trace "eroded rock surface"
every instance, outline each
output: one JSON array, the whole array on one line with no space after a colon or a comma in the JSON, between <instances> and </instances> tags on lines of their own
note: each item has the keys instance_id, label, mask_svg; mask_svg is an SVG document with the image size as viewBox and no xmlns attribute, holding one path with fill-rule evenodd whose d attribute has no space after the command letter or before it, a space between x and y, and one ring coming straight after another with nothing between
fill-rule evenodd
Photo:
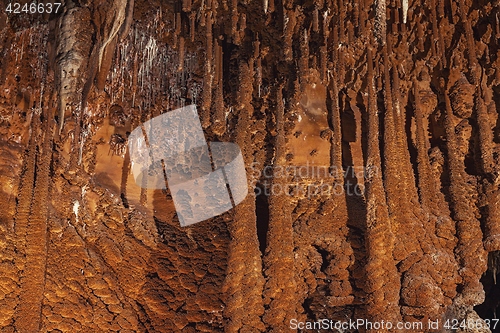
<instances>
[{"instance_id":1,"label":"eroded rock surface","mask_svg":"<svg viewBox=\"0 0 500 333\"><path fill-rule=\"evenodd\" d=\"M474 320L493 319L499 306L500 292L497 284L500 244L500 27L498 2L462 0L382 1L315 0L308 2L185 0L176 3L152 0L66 1L58 14L6 13L8 0L0 3L0 332L289 332L291 321L366 319L376 321ZM196 103L207 141L235 142L241 148L251 190L246 199L232 211L186 228L180 227L169 190L148 190L135 185L127 143L129 132L160 113ZM467 329L461 332L489 332L485 329Z\"/></svg>"}]
</instances>

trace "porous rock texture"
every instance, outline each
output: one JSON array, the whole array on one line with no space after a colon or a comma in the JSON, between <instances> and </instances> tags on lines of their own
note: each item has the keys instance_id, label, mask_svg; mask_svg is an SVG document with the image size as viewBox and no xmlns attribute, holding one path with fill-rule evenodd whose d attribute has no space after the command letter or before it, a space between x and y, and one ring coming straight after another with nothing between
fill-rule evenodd
<instances>
[{"instance_id":1,"label":"porous rock texture","mask_svg":"<svg viewBox=\"0 0 500 333\"><path fill-rule=\"evenodd\" d=\"M290 321L368 319L374 321L418 321L456 319L492 319L499 306L500 293L496 284L500 240L500 5L498 1L472 0L279 0L112 0L67 0L58 14L15 14L4 11L9 1L0 0L0 332L290 332ZM126 139L131 130L155 116L188 104L196 104L208 141L227 141L239 144L247 167L250 194L236 209L190 227L180 228L169 190L145 190L134 184ZM459 329L458 332L488 332L488 329Z\"/></svg>"}]
</instances>

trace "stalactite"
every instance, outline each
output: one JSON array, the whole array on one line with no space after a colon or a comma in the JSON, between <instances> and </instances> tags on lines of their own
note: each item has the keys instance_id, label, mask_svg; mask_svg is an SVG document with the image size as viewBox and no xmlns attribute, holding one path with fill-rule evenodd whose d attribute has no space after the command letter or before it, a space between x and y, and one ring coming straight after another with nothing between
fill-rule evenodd
<instances>
[{"instance_id":1,"label":"stalactite","mask_svg":"<svg viewBox=\"0 0 500 333\"><path fill-rule=\"evenodd\" d=\"M268 204L274 209L270 211L268 237L268 244L264 258L265 268L264 273L267 278L264 290L264 303L268 308L263 317L268 332L282 332L289 329L290 320L297 317L297 301L294 259L293 231L290 202L283 190L278 194L271 193ZM277 134L274 146L274 165L279 166L286 164L285 124L285 106L282 92L283 86L279 86L276 93L277 106L276 111L276 118ZM279 184L282 188L286 188L290 178L285 176L272 179L273 186ZM285 275L277 276L277 272L289 272Z\"/></svg>"},{"instance_id":2,"label":"stalactite","mask_svg":"<svg viewBox=\"0 0 500 333\"><path fill-rule=\"evenodd\" d=\"M346 42L345 39L345 31L346 11L346 7L343 2L343 0L337 0L338 6L339 15L339 19L338 24L339 28L338 32L339 36L339 42L342 43L342 44Z\"/></svg>"},{"instance_id":3,"label":"stalactite","mask_svg":"<svg viewBox=\"0 0 500 333\"><path fill-rule=\"evenodd\" d=\"M353 18L352 22L354 26L355 24L356 30L356 37L359 37L360 32L361 34L360 19L360 2L356 2L354 3L353 4Z\"/></svg>"},{"instance_id":4,"label":"stalactite","mask_svg":"<svg viewBox=\"0 0 500 333\"><path fill-rule=\"evenodd\" d=\"M193 11L189 13L190 29L190 38L191 42L193 42L195 41L196 27L196 13L197 12Z\"/></svg>"},{"instance_id":5,"label":"stalactite","mask_svg":"<svg viewBox=\"0 0 500 333\"><path fill-rule=\"evenodd\" d=\"M223 98L222 85L217 85L215 92L214 107L214 118L213 122L212 129L214 133L220 136L224 134L226 129L226 119L224 102Z\"/></svg>"},{"instance_id":6,"label":"stalactite","mask_svg":"<svg viewBox=\"0 0 500 333\"><path fill-rule=\"evenodd\" d=\"M244 201L236 206L234 217L228 225L228 229L231 235L231 240L228 253L228 263L226 277L223 288L223 292L227 296L224 316L228 319L227 332L239 332L243 329L248 329L257 332L265 332L265 327L261 319L264 309L262 294L265 281L262 272L262 262L257 235L256 220L255 193L250 192ZM253 160L253 151L250 144L252 140L251 133L255 129L251 121L254 110L251 103L252 99L252 86L250 78L254 77L249 67L244 61L240 61L239 83L237 116L238 124L235 128L235 142L241 147L245 165L249 166ZM248 167L246 172L250 174L252 170ZM249 188L251 188L251 182L249 178ZM243 307L246 311L240 311Z\"/></svg>"},{"instance_id":7,"label":"stalactite","mask_svg":"<svg viewBox=\"0 0 500 333\"><path fill-rule=\"evenodd\" d=\"M15 258L14 262L19 271L15 277L18 281L23 277L22 271L27 267L27 246L31 245L27 243L27 235L30 224L30 210L33 199L33 194L35 182L35 178L37 151L37 145L40 121L38 115L33 113L28 121L29 127L28 133L29 137L28 146L24 157L23 168L21 175L21 180L19 188L16 209L14 216L14 251L19 254L19 258ZM9 321L11 325L14 318L14 328L18 321L20 327L27 325L20 322L24 320L16 307L16 311L12 310ZM24 292L19 287L11 293L18 299L20 293ZM36 300L31 301L36 303Z\"/></svg>"},{"instance_id":8,"label":"stalactite","mask_svg":"<svg viewBox=\"0 0 500 333\"><path fill-rule=\"evenodd\" d=\"M374 74L376 78L375 92L377 93L378 92L383 91L383 74L381 70L382 65L381 61L383 56L381 54L374 56Z\"/></svg>"},{"instance_id":9,"label":"stalactite","mask_svg":"<svg viewBox=\"0 0 500 333\"><path fill-rule=\"evenodd\" d=\"M330 48L331 52L331 60L335 67L335 70L338 70L338 63L339 59L338 50L343 46L340 44L339 37L339 29L338 25L334 24L333 23L332 40L332 44ZM339 84L343 83L340 79L341 76L339 76Z\"/></svg>"},{"instance_id":10,"label":"stalactite","mask_svg":"<svg viewBox=\"0 0 500 333\"><path fill-rule=\"evenodd\" d=\"M392 37L388 36L386 45L383 49L384 67L384 97L386 108L386 113L384 125L385 186L387 194L387 201L390 215L394 222L393 232L399 235L395 245L394 258L401 261L398 267L402 275L401 282L401 310L402 314L411 318L417 318L424 315L435 320L442 316L437 310L446 303L445 298L440 288L440 283L427 271L429 265L436 267L439 263L428 255L429 249L434 248L436 252L442 252L437 246L438 241L433 244L434 235L433 228L426 227L426 217L419 203L417 189L408 146L405 125L406 111L400 109L400 89L397 69L393 67L393 78L391 86L390 66L391 62L388 54L392 47ZM414 291L420 285L424 280L427 288L416 297ZM447 273L448 266L442 265L441 269ZM400 239L406 239L402 243Z\"/></svg>"},{"instance_id":11,"label":"stalactite","mask_svg":"<svg viewBox=\"0 0 500 333\"><path fill-rule=\"evenodd\" d=\"M399 38L401 42L396 43L398 49L400 50L401 54L407 55L407 56L401 59L402 75L403 82L408 82L408 78L407 77L409 73L407 73L405 69L406 69L407 64L411 61L409 57L408 56L410 53L409 49L410 45L408 41L408 36L407 25L405 24L399 24L399 29L397 33L399 34L398 40ZM398 15L399 17L398 13L395 15ZM398 80L399 82L399 77Z\"/></svg>"},{"instance_id":12,"label":"stalactite","mask_svg":"<svg viewBox=\"0 0 500 333\"><path fill-rule=\"evenodd\" d=\"M231 38L235 40L235 44L239 46L239 36L237 36L237 27L239 19L238 4L238 0L231 0L231 30L230 34Z\"/></svg>"},{"instance_id":13,"label":"stalactite","mask_svg":"<svg viewBox=\"0 0 500 333\"><path fill-rule=\"evenodd\" d=\"M386 21L387 21L386 17L386 13L387 9L385 0L375 0L375 16L374 33L377 40L381 45L385 44L387 32Z\"/></svg>"},{"instance_id":14,"label":"stalactite","mask_svg":"<svg viewBox=\"0 0 500 333\"><path fill-rule=\"evenodd\" d=\"M217 16L217 10L219 6L219 1L217 0L208 0L208 4L207 9L211 10L212 14L212 23L215 24L216 24L218 19Z\"/></svg>"},{"instance_id":15,"label":"stalactite","mask_svg":"<svg viewBox=\"0 0 500 333\"><path fill-rule=\"evenodd\" d=\"M206 26L206 19L208 14L206 10L206 6L205 1L211 1L209 0L201 0L200 10L199 19L201 28Z\"/></svg>"},{"instance_id":16,"label":"stalactite","mask_svg":"<svg viewBox=\"0 0 500 333\"><path fill-rule=\"evenodd\" d=\"M405 26L407 22L408 12L409 7L408 6L408 0L402 0L402 7L403 19L403 23Z\"/></svg>"},{"instance_id":17,"label":"stalactite","mask_svg":"<svg viewBox=\"0 0 500 333\"><path fill-rule=\"evenodd\" d=\"M175 28L174 33L177 37L178 36L181 34L182 30L182 19L181 14L180 12L176 12L175 15Z\"/></svg>"},{"instance_id":18,"label":"stalactite","mask_svg":"<svg viewBox=\"0 0 500 333\"><path fill-rule=\"evenodd\" d=\"M223 76L223 51L221 43L222 43L222 40L218 39L220 40L216 40L215 47L215 77L215 82L218 86L222 84Z\"/></svg>"},{"instance_id":19,"label":"stalactite","mask_svg":"<svg viewBox=\"0 0 500 333\"><path fill-rule=\"evenodd\" d=\"M265 0L263 1L267 1L267 12L265 12L270 14L274 12L275 10L275 4L274 0Z\"/></svg>"},{"instance_id":20,"label":"stalactite","mask_svg":"<svg viewBox=\"0 0 500 333\"><path fill-rule=\"evenodd\" d=\"M138 53L135 53L132 68L132 78L131 82L132 86L132 108L136 107L135 106L135 100L137 92L138 82L138 69L139 71L138 64Z\"/></svg>"},{"instance_id":21,"label":"stalactite","mask_svg":"<svg viewBox=\"0 0 500 333\"><path fill-rule=\"evenodd\" d=\"M206 59L205 63L203 83L202 101L201 112L201 122L203 127L206 128L210 125L210 113L212 89L212 82L213 78L212 69L213 46L212 21L212 12L207 12L206 33L206 48L205 55Z\"/></svg>"},{"instance_id":22,"label":"stalactite","mask_svg":"<svg viewBox=\"0 0 500 333\"><path fill-rule=\"evenodd\" d=\"M482 166L483 172L487 173L486 180L483 181L483 191L485 196L487 216L485 226L485 236L484 245L487 252L500 251L500 191L498 181L499 181L498 174L500 167L495 162L493 158L493 148L491 145L493 138L490 125L487 121L489 118L488 113L493 114L494 111L489 112L484 104L489 105L492 109L496 106L491 98L491 92L483 80L481 89L483 92L484 100L478 96L480 104L477 112L478 118L480 147L482 160Z\"/></svg>"},{"instance_id":23,"label":"stalactite","mask_svg":"<svg viewBox=\"0 0 500 333\"><path fill-rule=\"evenodd\" d=\"M127 7L127 0L120 0L112 3L112 10L109 11L109 16L113 15L113 19L110 19L111 23L111 27L107 29L103 29L104 31L101 42L102 43L99 50L99 58L98 65L99 71L101 68L102 60L104 52L110 42L113 41L122 29L123 24L125 21L127 15L126 11ZM113 51L110 52L113 53Z\"/></svg>"},{"instance_id":24,"label":"stalactite","mask_svg":"<svg viewBox=\"0 0 500 333\"><path fill-rule=\"evenodd\" d=\"M425 38L424 28L423 26L422 17L419 17L415 20L417 20L416 24L417 28L417 47L420 52L424 52L425 50L425 44L424 46Z\"/></svg>"},{"instance_id":25,"label":"stalactite","mask_svg":"<svg viewBox=\"0 0 500 333\"><path fill-rule=\"evenodd\" d=\"M32 167L36 167L36 178L33 191L33 199L31 203L31 209L26 230L25 239L26 243L24 254L26 257L26 262L20 280L21 288L21 292L18 305L16 309L16 319L15 326L18 331L29 332L39 331L41 326L41 316L45 282L47 255L47 226L49 206L47 203L49 199L50 166L52 158L51 150L53 133L53 122L49 120L45 122L43 143L39 147L38 162Z\"/></svg>"},{"instance_id":26,"label":"stalactite","mask_svg":"<svg viewBox=\"0 0 500 333\"><path fill-rule=\"evenodd\" d=\"M236 39L235 43L236 45L240 45L242 40L245 38L245 31L247 27L247 24L246 19L247 21L246 15L245 13L241 13L240 16L239 25L239 29L237 34L236 35L237 38Z\"/></svg>"},{"instance_id":27,"label":"stalactite","mask_svg":"<svg viewBox=\"0 0 500 333\"><path fill-rule=\"evenodd\" d=\"M175 28L173 36L173 46L175 50L178 46L178 39L182 32L182 17L180 12L176 12L175 15L174 24Z\"/></svg>"},{"instance_id":28,"label":"stalactite","mask_svg":"<svg viewBox=\"0 0 500 333\"><path fill-rule=\"evenodd\" d=\"M437 6L437 10L438 20L440 20L444 18L445 16L445 0L437 0L438 2Z\"/></svg>"},{"instance_id":29,"label":"stalactite","mask_svg":"<svg viewBox=\"0 0 500 333\"><path fill-rule=\"evenodd\" d=\"M475 85L479 84L480 81L481 71L478 67L476 55L476 50L472 28L469 21L467 11L464 0L459 0L459 8L460 16L465 28L465 32L467 47L467 51L469 63L468 67L470 72L471 83Z\"/></svg>"},{"instance_id":30,"label":"stalactite","mask_svg":"<svg viewBox=\"0 0 500 333\"><path fill-rule=\"evenodd\" d=\"M262 77L262 60L260 46L260 42L259 37L257 34L256 39L253 43L254 50L254 54L253 56L255 60L255 73L256 71L255 83L257 87L258 96L259 98L261 97Z\"/></svg>"},{"instance_id":31,"label":"stalactite","mask_svg":"<svg viewBox=\"0 0 500 333\"><path fill-rule=\"evenodd\" d=\"M184 58L185 48L184 41L184 37L180 37L179 40L178 53L179 51L179 61L177 70L178 72L182 72L184 69Z\"/></svg>"},{"instance_id":32,"label":"stalactite","mask_svg":"<svg viewBox=\"0 0 500 333\"><path fill-rule=\"evenodd\" d=\"M418 172L419 177L418 180L418 186L420 190L420 200L423 208L431 208L436 212L438 208L436 195L439 189L437 184L431 175L431 167L427 152L430 149L427 137L427 123L425 115L423 114L420 99L420 93L418 87L418 82L415 77L413 81L413 86L415 117L417 136L417 154Z\"/></svg>"},{"instance_id":33,"label":"stalactite","mask_svg":"<svg viewBox=\"0 0 500 333\"><path fill-rule=\"evenodd\" d=\"M446 47L444 39L444 34L442 33L438 33L438 46L439 52L438 56L443 65L445 69L448 65L448 61L446 55ZM445 18L442 18L440 22L440 26L447 23Z\"/></svg>"},{"instance_id":34,"label":"stalactite","mask_svg":"<svg viewBox=\"0 0 500 333\"><path fill-rule=\"evenodd\" d=\"M403 139L400 131L405 129L400 127L400 120L402 117L398 105L399 100L393 95L393 87L391 86L390 67L390 62L388 53L392 43L389 37L386 43L382 50L384 67L383 73L384 85L383 89L384 93L385 115L384 120L384 146L385 186L387 194L387 201L390 215L394 216L395 224L394 231L407 236L404 243L398 241L396 250L394 255L396 260L401 260L405 259L413 252L417 257L420 251L416 238L411 236L412 232L419 229L412 217L408 214L410 210L406 208L409 201L414 201L412 207L419 202L412 200L417 191L412 187L413 174L408 172L409 167L411 170L411 165L406 166L403 157L408 148L403 145ZM404 203L400 200L404 197ZM399 231L396 226L400 227Z\"/></svg>"},{"instance_id":35,"label":"stalactite","mask_svg":"<svg viewBox=\"0 0 500 333\"><path fill-rule=\"evenodd\" d=\"M493 134L487 109L481 92L487 89L481 80L484 75L484 69L480 68L477 60L476 51L472 28L468 19L464 0L459 2L459 9L463 24L465 25L465 32L467 44L467 51L469 58L469 65L471 77L471 83L476 87L475 98L476 110L475 114L478 127L478 133L481 170L486 176L483 182L483 190L485 193L487 205L485 240L484 244L487 251L491 251L500 250L500 213L498 207L499 192L491 189L495 187L492 183L492 176L494 163L492 141L493 143Z\"/></svg>"},{"instance_id":36,"label":"stalactite","mask_svg":"<svg viewBox=\"0 0 500 333\"><path fill-rule=\"evenodd\" d=\"M384 147L385 185L387 196L387 202L389 209L389 214L397 216L398 225L400 224L399 220L402 216L398 216L401 211L398 203L399 193L406 199L405 192L401 178L405 177L400 172L400 166L398 163L400 151L396 145L397 144L394 121L392 94L391 89L389 69L390 64L388 56L387 45L382 48L384 69L384 89L383 87L384 95L385 112L384 123L384 139L383 137ZM408 253L404 253L402 258L395 258L400 260L404 258L410 253L416 250L411 248ZM404 225L403 221L400 222Z\"/></svg>"},{"instance_id":37,"label":"stalactite","mask_svg":"<svg viewBox=\"0 0 500 333\"><path fill-rule=\"evenodd\" d=\"M284 45L283 49L284 57L286 61L291 61L293 56L292 48L293 36L297 18L296 17L297 13L296 10L289 10L283 7L283 11L284 19L283 17L284 25L283 29L284 39Z\"/></svg>"},{"instance_id":38,"label":"stalactite","mask_svg":"<svg viewBox=\"0 0 500 333\"><path fill-rule=\"evenodd\" d=\"M342 21L338 28L338 34L336 38L334 37L334 42L336 39L337 43L334 43L334 51L335 57L332 58L335 60L336 67L339 74L339 86L343 85L345 78L345 69L344 50L346 45L344 38L344 30L343 32L344 26L343 21ZM343 20L343 9L341 12L341 20ZM335 31L333 35L335 36Z\"/></svg>"},{"instance_id":39,"label":"stalactite","mask_svg":"<svg viewBox=\"0 0 500 333\"><path fill-rule=\"evenodd\" d=\"M455 226L450 217L450 211L441 190L441 180L432 174L431 166L428 153L430 149L427 130L428 126L428 114L431 110L425 110L421 102L421 93L418 88L419 84L415 77L413 81L414 107L415 112L417 157L418 185L421 205L424 210L430 210L436 217L434 225L429 225L427 230L435 232L436 236L440 238L448 246L443 246L443 251L448 251L456 247ZM449 290L456 290L456 281L450 278L447 282ZM425 75L421 78L425 80L429 78ZM456 270L458 265L450 269ZM453 258L453 252L448 255ZM446 286L441 286L446 292ZM448 291L448 297L453 295ZM434 221L431 218L430 222Z\"/></svg>"},{"instance_id":40,"label":"stalactite","mask_svg":"<svg viewBox=\"0 0 500 333\"><path fill-rule=\"evenodd\" d=\"M58 108L59 134L63 130L65 119L73 114L74 109L80 101L78 93L79 89L84 85L83 78L80 74L87 66L88 61L87 54L90 54L90 43L92 36L89 31L79 33L77 29L73 29L83 22L88 22L90 18L88 11L80 8L70 8L61 19L62 28L58 35L57 56L57 69L59 92L59 104ZM119 28L113 25L109 38L106 45L113 40ZM100 55L102 56L106 46L100 48ZM101 65L99 56L99 69Z\"/></svg>"},{"instance_id":41,"label":"stalactite","mask_svg":"<svg viewBox=\"0 0 500 333\"><path fill-rule=\"evenodd\" d=\"M318 33L319 31L319 11L317 7L316 5L313 11L313 32Z\"/></svg>"},{"instance_id":42,"label":"stalactite","mask_svg":"<svg viewBox=\"0 0 500 333\"><path fill-rule=\"evenodd\" d=\"M328 55L328 49L326 45L324 45L320 47L320 78L322 82L325 82L327 79L327 75L328 67L327 69Z\"/></svg>"},{"instance_id":43,"label":"stalactite","mask_svg":"<svg viewBox=\"0 0 500 333\"><path fill-rule=\"evenodd\" d=\"M441 61L442 61L440 54L441 54L440 45L437 45L439 40L440 28L439 30L438 23L436 9L436 0L431 0L430 7L431 14L432 28L432 33L430 37L431 41L431 54L435 57Z\"/></svg>"},{"instance_id":44,"label":"stalactite","mask_svg":"<svg viewBox=\"0 0 500 333\"><path fill-rule=\"evenodd\" d=\"M30 135L27 153L23 167L23 171L19 191L18 203L16 209L15 220L14 225L16 237L16 250L21 253L25 253L26 239L25 239L27 231L31 204L35 180L36 155L37 149L36 144L38 132L39 121L38 116L32 117L30 127ZM24 263L19 263L19 265L22 269Z\"/></svg>"},{"instance_id":45,"label":"stalactite","mask_svg":"<svg viewBox=\"0 0 500 333\"><path fill-rule=\"evenodd\" d=\"M182 11L188 13L190 13L192 9L192 0L182 0Z\"/></svg>"},{"instance_id":46,"label":"stalactite","mask_svg":"<svg viewBox=\"0 0 500 333\"><path fill-rule=\"evenodd\" d=\"M368 141L366 167L367 176L366 181L367 217L367 227L365 239L368 258L366 269L367 278L364 290L368 294L367 303L367 315L374 320L380 319L389 320L398 320L399 310L397 306L399 299L399 288L393 288L394 285L400 286L399 277L392 254L394 247L394 237L390 220L380 171L381 167L379 144L379 123L377 105L376 101L372 51L369 46L367 54L368 71L367 75L368 101Z\"/></svg>"},{"instance_id":47,"label":"stalactite","mask_svg":"<svg viewBox=\"0 0 500 333\"><path fill-rule=\"evenodd\" d=\"M122 41L126 38L129 33L131 25L132 25L133 19L134 6L135 0L128 0L127 3L125 12L126 14L125 19L120 29L118 37L119 35L119 40Z\"/></svg>"},{"instance_id":48,"label":"stalactite","mask_svg":"<svg viewBox=\"0 0 500 333\"><path fill-rule=\"evenodd\" d=\"M359 0L359 20L357 25L359 28L359 33L360 37L364 37L365 35L366 29L366 25L368 21L367 17L365 0L361 0L360 2Z\"/></svg>"},{"instance_id":49,"label":"stalactite","mask_svg":"<svg viewBox=\"0 0 500 333\"><path fill-rule=\"evenodd\" d=\"M320 61L321 67L320 69L321 79L324 83L327 79L328 61L328 51L330 32L330 26L331 16L328 11L325 11L323 15L323 23L322 30L323 40L323 44L320 48Z\"/></svg>"},{"instance_id":50,"label":"stalactite","mask_svg":"<svg viewBox=\"0 0 500 333\"><path fill-rule=\"evenodd\" d=\"M497 39L500 38L500 22L498 12L495 15L495 32L496 30L495 36Z\"/></svg>"},{"instance_id":51,"label":"stalactite","mask_svg":"<svg viewBox=\"0 0 500 333\"><path fill-rule=\"evenodd\" d=\"M422 91L419 90L419 83L415 77L413 83L416 136L418 184L421 206L425 212L430 210L431 214L427 215L428 219L421 218L424 228L421 232L426 237L418 237L425 256L413 266L424 276L419 279L426 278L431 291L428 295L432 301L424 311L433 320L440 315L437 309L450 303L452 298L456 296L457 285L460 281L457 271L458 267L453 250L456 246L455 227L450 217L450 212L444 196L441 192L440 179L432 174L428 153L429 145L427 129L428 124L427 115L434 110L429 105L423 106L421 99ZM429 269L422 267L432 265L435 270L439 270L441 275L448 278L436 279L431 273L430 278L426 273ZM425 70L422 74L423 81L428 79ZM419 306L416 312L412 309L412 313L418 314L422 313ZM432 256L428 249L433 247Z\"/></svg>"},{"instance_id":52,"label":"stalactite","mask_svg":"<svg viewBox=\"0 0 500 333\"><path fill-rule=\"evenodd\" d=\"M475 97L476 105L476 118L478 126L479 147L480 153L480 164L481 170L484 174L488 175L492 175L493 172L493 168L495 164L493 156L493 134L487 109L484 99L480 95L480 88L476 90L476 99Z\"/></svg>"},{"instance_id":53,"label":"stalactite","mask_svg":"<svg viewBox=\"0 0 500 333\"><path fill-rule=\"evenodd\" d=\"M457 254L460 258L462 283L463 288L462 295L464 303L468 305L476 305L483 301L481 295L484 295L482 289L479 279L486 269L486 254L481 241L483 237L479 222L474 215L476 209L466 193L468 177L464 169L463 157L459 156L460 152L457 144L457 140L455 132L455 127L452 120L453 115L449 95L449 89L447 89L444 95L446 107L445 126L447 150L447 156L450 179L451 184L449 188L452 206L453 218L456 222L458 239ZM471 256L472 252L474 255L472 260Z\"/></svg>"},{"instance_id":54,"label":"stalactite","mask_svg":"<svg viewBox=\"0 0 500 333\"><path fill-rule=\"evenodd\" d=\"M329 78L329 83L328 98L331 102L330 121L329 121L333 126L331 135L330 156L330 165L332 169L337 170L342 170L342 140L341 121L338 92L338 86L336 78L333 73ZM335 179L335 181L339 181L339 179Z\"/></svg>"},{"instance_id":55,"label":"stalactite","mask_svg":"<svg viewBox=\"0 0 500 333\"><path fill-rule=\"evenodd\" d=\"M221 40L215 44L215 82L216 86L215 95L214 105L215 109L213 115L212 128L215 133L220 136L224 134L226 129L226 121L223 94L223 50L220 44Z\"/></svg>"},{"instance_id":56,"label":"stalactite","mask_svg":"<svg viewBox=\"0 0 500 333\"><path fill-rule=\"evenodd\" d=\"M355 39L354 32L354 28L351 22L349 21L347 25L347 35L348 39L347 40L348 45L352 45L354 43Z\"/></svg>"},{"instance_id":57,"label":"stalactite","mask_svg":"<svg viewBox=\"0 0 500 333\"><path fill-rule=\"evenodd\" d=\"M391 28L390 33L395 34L399 33L399 24L400 26L399 17L399 9L396 2L392 0L390 6L388 6L393 8L389 10L389 21L391 25Z\"/></svg>"},{"instance_id":58,"label":"stalactite","mask_svg":"<svg viewBox=\"0 0 500 333\"><path fill-rule=\"evenodd\" d=\"M348 216L341 213L339 215L339 210L347 211L347 206L346 197L343 195L334 195L326 200L322 207L321 217L316 222L322 237L318 237L315 245L326 250L332 258L336 258L336 261L331 261L324 271L327 275L327 279L330 280L329 288L331 296L327 297L328 303L331 307L342 306L354 303L353 291L349 277L348 269L352 265L353 251L351 245L347 242L348 232L347 224ZM330 128L330 174L331 180L334 185L343 188L351 185L345 183L343 176L342 155L342 141L341 112L339 104L339 95L337 82L337 78L334 72L330 72L331 74L327 79L327 99L326 104L328 113ZM339 251L338 245L333 245L341 243L341 250Z\"/></svg>"},{"instance_id":59,"label":"stalactite","mask_svg":"<svg viewBox=\"0 0 500 333\"><path fill-rule=\"evenodd\" d=\"M395 59L391 62L394 64L392 71L393 73L392 96L393 102L392 104L393 108L394 128L397 148L403 157L401 169L402 177L406 191L406 196L407 200L413 203L413 207L418 207L418 196L414 171L412 166L408 143L408 137L409 135L406 130L406 110L402 104L402 89L400 82L398 71L398 67L404 67L404 58L401 63ZM388 37L388 47L393 48L393 37ZM390 81L390 76L386 78ZM393 53L395 58L397 56Z\"/></svg>"},{"instance_id":60,"label":"stalactite","mask_svg":"<svg viewBox=\"0 0 500 333\"><path fill-rule=\"evenodd\" d=\"M300 41L300 57L298 61L298 74L301 86L302 86L306 83L309 72L309 39L308 37L309 33L307 29L304 29L302 33L302 37Z\"/></svg>"}]
</instances>

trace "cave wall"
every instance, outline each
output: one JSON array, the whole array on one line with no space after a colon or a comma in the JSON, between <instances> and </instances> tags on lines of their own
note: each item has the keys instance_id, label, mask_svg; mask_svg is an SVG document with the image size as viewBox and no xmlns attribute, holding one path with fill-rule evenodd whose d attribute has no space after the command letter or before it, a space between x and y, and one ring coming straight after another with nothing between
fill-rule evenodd
<instances>
[{"instance_id":1,"label":"cave wall","mask_svg":"<svg viewBox=\"0 0 500 333\"><path fill-rule=\"evenodd\" d=\"M290 320L367 318L376 321L417 321L479 318L473 308L487 303L492 314L499 305L494 284L485 280L497 278L495 253L500 250L500 120L497 109L500 102L499 2L460 0L396 0L234 1L185 0L177 2L129 0L64 2L60 14L29 15L0 13L0 242L0 327L2 332L290 332ZM168 190L145 190L136 185L130 172L131 165L126 136L140 124L166 111L196 103L208 141L229 141L239 144L246 162L249 187L271 192L252 193L232 211L190 227L181 228ZM291 169L308 164L332 172L326 176L291 174ZM271 178L262 171L277 170L292 167ZM335 191L316 191L323 184L330 184Z\"/></svg>"}]
</instances>

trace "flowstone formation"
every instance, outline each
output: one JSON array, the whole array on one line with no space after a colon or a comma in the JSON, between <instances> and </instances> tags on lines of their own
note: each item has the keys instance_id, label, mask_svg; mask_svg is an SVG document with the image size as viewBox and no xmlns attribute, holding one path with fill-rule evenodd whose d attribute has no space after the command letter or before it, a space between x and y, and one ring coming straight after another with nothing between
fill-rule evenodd
<instances>
[{"instance_id":1,"label":"flowstone formation","mask_svg":"<svg viewBox=\"0 0 500 333\"><path fill-rule=\"evenodd\" d=\"M359 332L409 331L395 328L397 322L424 323L416 332L442 332L446 320L470 320L472 327L458 326L457 332L489 332L500 305L500 289L497 285L500 244L500 3L496 1L450 0L314 0L310 1L242 0L184 0L175 2L152 0L66 0L57 14L6 13L8 1L0 1L0 332L298 332L291 322L369 320L395 323L392 329L358 327ZM240 147L247 171L249 194L236 208L214 218L182 229L169 190L144 189L135 184L127 143L131 131L160 114L195 103L207 142L233 142ZM425 326L429 320L442 323L436 329Z\"/></svg>"}]
</instances>

